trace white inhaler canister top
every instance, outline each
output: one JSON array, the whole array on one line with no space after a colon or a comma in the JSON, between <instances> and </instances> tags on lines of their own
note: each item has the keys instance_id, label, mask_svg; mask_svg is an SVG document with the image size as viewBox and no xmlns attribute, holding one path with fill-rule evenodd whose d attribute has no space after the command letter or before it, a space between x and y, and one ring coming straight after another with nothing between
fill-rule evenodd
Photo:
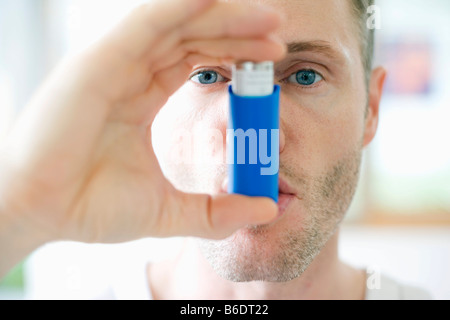
<instances>
[{"instance_id":1,"label":"white inhaler canister top","mask_svg":"<svg viewBox=\"0 0 450 320\"><path fill-rule=\"evenodd\" d=\"M232 89L234 94L243 97L259 97L272 95L274 91L274 63L271 61L258 63L250 62L243 62L233 65L232 76Z\"/></svg>"}]
</instances>

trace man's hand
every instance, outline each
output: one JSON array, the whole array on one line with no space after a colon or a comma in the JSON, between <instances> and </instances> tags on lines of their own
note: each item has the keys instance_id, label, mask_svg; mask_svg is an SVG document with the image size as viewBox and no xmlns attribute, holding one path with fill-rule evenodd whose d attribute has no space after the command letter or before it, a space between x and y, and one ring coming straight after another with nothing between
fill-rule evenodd
<instances>
[{"instance_id":1,"label":"man's hand","mask_svg":"<svg viewBox=\"0 0 450 320\"><path fill-rule=\"evenodd\" d=\"M16 239L28 238L25 250L31 250L45 242L62 239L89 242L122 242L150 236L161 237L186 235L222 239L244 225L267 223L275 217L277 209L272 200L251 198L234 195L218 196L185 194L175 189L163 176L151 145L151 125L155 116L171 95L186 81L193 66L200 63L217 64L225 61L250 59L256 61L281 59L285 52L284 46L268 36L280 25L280 18L275 14L253 7L207 0L162 0L143 5L134 11L113 31L87 51L65 61L45 83L23 113L14 127L7 145L2 151L0 185L0 241L0 256L7 257L4 241L8 241L7 233L15 230ZM7 264L2 261L0 268L5 269ZM18 261L9 261L9 267Z\"/></svg>"}]
</instances>

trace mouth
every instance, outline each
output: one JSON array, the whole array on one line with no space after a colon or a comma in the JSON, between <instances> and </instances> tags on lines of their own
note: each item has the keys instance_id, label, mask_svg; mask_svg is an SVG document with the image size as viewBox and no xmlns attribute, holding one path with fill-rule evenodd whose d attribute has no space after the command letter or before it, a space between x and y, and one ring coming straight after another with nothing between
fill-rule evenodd
<instances>
[{"instance_id":1,"label":"mouth","mask_svg":"<svg viewBox=\"0 0 450 320\"><path fill-rule=\"evenodd\" d=\"M295 189L289 185L287 181L280 177L279 180L279 187L278 208L278 214L277 219L278 219L284 215L289 206L297 197L297 193Z\"/></svg>"},{"instance_id":2,"label":"mouth","mask_svg":"<svg viewBox=\"0 0 450 320\"><path fill-rule=\"evenodd\" d=\"M278 214L275 220L277 220L283 216L292 202L296 199L298 199L297 192L286 180L280 177L279 180L279 185L278 204L277 202L278 208ZM228 187L228 179L225 179L220 189L220 193L227 193Z\"/></svg>"}]
</instances>

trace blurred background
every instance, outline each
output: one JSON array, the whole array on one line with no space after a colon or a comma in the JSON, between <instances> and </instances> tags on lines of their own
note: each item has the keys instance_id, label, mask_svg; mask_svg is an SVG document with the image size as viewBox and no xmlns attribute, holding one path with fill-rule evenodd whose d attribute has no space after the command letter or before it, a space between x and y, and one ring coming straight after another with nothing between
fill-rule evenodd
<instances>
[{"instance_id":1,"label":"blurred background","mask_svg":"<svg viewBox=\"0 0 450 320\"><path fill-rule=\"evenodd\" d=\"M381 10L381 29L377 31L376 63L384 65L389 73L381 110L380 127L375 141L365 153L362 176L355 200L345 222L341 237L340 256L351 264L386 274L403 282L425 288L437 299L450 299L450 175L450 79L450 2L446 0L378 0L377 4ZM16 116L45 77L64 55L75 53L96 40L141 0L0 0L0 142L4 138ZM128 288L129 298L134 296L128 280L136 274L135 267L147 260L164 259L176 252L181 239L156 240L147 239L120 245L88 245L73 243L54 243L41 248L13 270L0 284L0 299L66 299L95 298L114 287Z\"/></svg>"}]
</instances>

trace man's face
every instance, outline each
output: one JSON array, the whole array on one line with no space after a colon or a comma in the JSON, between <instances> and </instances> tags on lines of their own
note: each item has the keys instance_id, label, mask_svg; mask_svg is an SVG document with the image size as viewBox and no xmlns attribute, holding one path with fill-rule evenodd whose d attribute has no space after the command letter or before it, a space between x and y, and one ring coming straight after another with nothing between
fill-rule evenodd
<instances>
[{"instance_id":1,"label":"man's face","mask_svg":"<svg viewBox=\"0 0 450 320\"><path fill-rule=\"evenodd\" d=\"M223 241L200 240L201 248L215 270L224 278L234 281L288 281L301 275L335 231L349 206L357 183L365 130L365 114L367 99L358 33L350 7L350 2L327 0L273 0L255 1L244 0L236 2L259 2L280 11L286 17L277 34L289 45L290 52L285 59L276 64L276 81L281 87L280 116L280 175L296 192L296 198L291 201L281 217L270 225L245 227ZM170 181L179 189L189 192L219 194L228 173L224 151L229 108L227 87L230 83L231 71L228 66L202 65L195 67L192 73L193 77L171 98L156 119L153 128L153 143L164 172ZM194 163L179 160L191 151L195 152ZM194 141L194 150L189 149L192 137ZM198 150L207 151L199 157Z\"/></svg>"}]
</instances>

